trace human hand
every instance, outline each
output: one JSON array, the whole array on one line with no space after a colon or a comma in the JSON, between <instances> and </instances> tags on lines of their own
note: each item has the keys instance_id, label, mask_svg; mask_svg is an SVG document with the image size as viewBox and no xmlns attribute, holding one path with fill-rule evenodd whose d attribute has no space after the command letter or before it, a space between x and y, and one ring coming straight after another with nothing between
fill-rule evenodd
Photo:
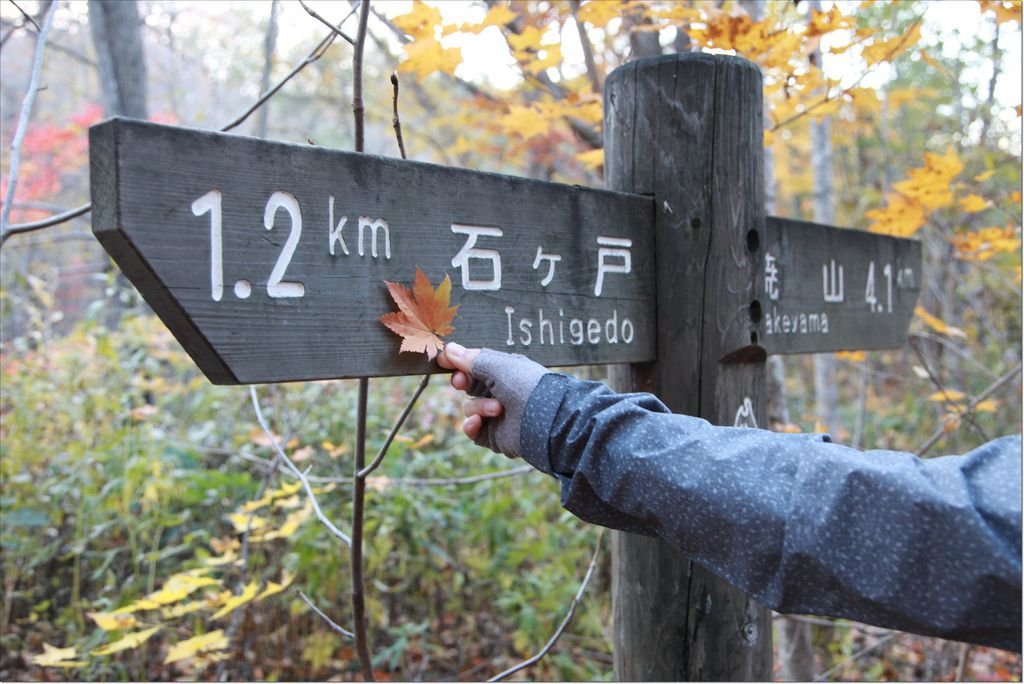
<instances>
[{"instance_id":1,"label":"human hand","mask_svg":"<svg viewBox=\"0 0 1024 684\"><path fill-rule=\"evenodd\" d=\"M451 380L453 387L468 394L471 398L464 402L465 418L463 432L476 443L511 457L521 456L520 445L521 423L527 400L542 376L548 372L546 368L521 355L498 352L490 349L467 349L456 343L448 343L436 358L441 367L455 370Z\"/></svg>"}]
</instances>

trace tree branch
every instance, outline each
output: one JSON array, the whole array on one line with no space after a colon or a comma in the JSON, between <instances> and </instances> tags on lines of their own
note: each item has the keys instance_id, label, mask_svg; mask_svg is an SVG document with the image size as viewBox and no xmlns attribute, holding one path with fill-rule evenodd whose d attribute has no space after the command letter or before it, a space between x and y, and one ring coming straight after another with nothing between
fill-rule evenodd
<instances>
[{"instance_id":1,"label":"tree branch","mask_svg":"<svg viewBox=\"0 0 1024 684\"><path fill-rule=\"evenodd\" d=\"M425 374L417 388L400 415L387 438L370 464L358 470L355 477L364 479L371 473L379 467L395 437L407 418L415 404L429 382L430 378L430 373Z\"/></svg>"},{"instance_id":2,"label":"tree branch","mask_svg":"<svg viewBox=\"0 0 1024 684\"><path fill-rule=\"evenodd\" d=\"M973 414L977 405L992 395L1021 372L1022 368L1022 364L1018 364L1015 368L1009 371L995 381L984 390L971 401L965 411L967 414ZM917 455L921 456L925 453L941 439L946 433L945 426L940 426L926 443L917 451Z\"/></svg>"},{"instance_id":3,"label":"tree branch","mask_svg":"<svg viewBox=\"0 0 1024 684\"><path fill-rule=\"evenodd\" d=\"M459 478L400 478L396 479L386 478L369 478L368 483L373 489L377 483L377 479L382 486L402 486L417 487L440 486L457 486L475 484L485 481L523 475L534 471L533 466L526 465L518 467Z\"/></svg>"},{"instance_id":4,"label":"tree branch","mask_svg":"<svg viewBox=\"0 0 1024 684\"><path fill-rule=\"evenodd\" d=\"M299 470L281 447L265 420L258 399L255 386L249 385L250 395L256 416L259 424L268 438L274 450L288 468L290 472L300 480L318 519L332 534L348 546L352 547L352 541L349 536L336 527L323 513L305 473Z\"/></svg>"},{"instance_id":5,"label":"tree branch","mask_svg":"<svg viewBox=\"0 0 1024 684\"><path fill-rule=\"evenodd\" d=\"M314 612L316 612L321 618L327 622L330 627L339 633L347 637L352 638L356 637L353 633L343 628L332 620L323 612L301 591L299 591L300 596Z\"/></svg>"},{"instance_id":6,"label":"tree branch","mask_svg":"<svg viewBox=\"0 0 1024 684\"><path fill-rule=\"evenodd\" d=\"M353 64L353 111L355 127L355 151L364 152L365 135L364 128L365 122L363 96L363 56L370 4L370 0L362 0L357 37L354 45Z\"/></svg>"},{"instance_id":7,"label":"tree branch","mask_svg":"<svg viewBox=\"0 0 1024 684\"><path fill-rule=\"evenodd\" d=\"M39 80L47 38L56 9L56 3L52 3L47 10L35 49L27 91L23 101L11 149L8 176L8 185L0 218L0 246L11 233L12 227L8 224L17 185L20 163L20 152L27 130L36 94L39 88Z\"/></svg>"},{"instance_id":8,"label":"tree branch","mask_svg":"<svg viewBox=\"0 0 1024 684\"><path fill-rule=\"evenodd\" d=\"M358 416L353 477L353 511L351 557L352 601L355 643L364 681L375 681L368 643L367 617L365 607L365 586L363 569L362 548L364 525L365 486L367 481L358 475L365 465L366 426L368 383L367 378L360 378L359 383L357 412Z\"/></svg>"},{"instance_id":9,"label":"tree branch","mask_svg":"<svg viewBox=\"0 0 1024 684\"><path fill-rule=\"evenodd\" d=\"M306 4L305 0L299 0L300 4L306 12L332 30L338 36L345 40L351 45L355 45L355 41L350 37L338 28L356 11L355 6L350 12L337 26L337 27L331 23Z\"/></svg>"},{"instance_id":10,"label":"tree branch","mask_svg":"<svg viewBox=\"0 0 1024 684\"><path fill-rule=\"evenodd\" d=\"M578 605L595 569L600 552L604 531L602 527L597 540L594 553L580 587L572 601L565 617L555 632L541 650L529 659L496 675L487 681L492 682L500 681L525 668L531 666L543 658L552 648L564 632L573 618L575 610Z\"/></svg>"},{"instance_id":11,"label":"tree branch","mask_svg":"<svg viewBox=\"0 0 1024 684\"><path fill-rule=\"evenodd\" d=\"M834 674L850 663L864 656L882 646L883 646L899 636L900 632L894 632L886 636L854 653L817 677L815 681L826 681Z\"/></svg>"}]
</instances>

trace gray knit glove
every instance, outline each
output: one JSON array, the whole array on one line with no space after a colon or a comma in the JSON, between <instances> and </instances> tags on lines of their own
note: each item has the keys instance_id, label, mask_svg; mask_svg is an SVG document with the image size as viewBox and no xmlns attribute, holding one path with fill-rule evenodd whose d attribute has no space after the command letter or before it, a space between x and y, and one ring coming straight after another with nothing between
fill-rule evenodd
<instances>
[{"instance_id":1,"label":"gray knit glove","mask_svg":"<svg viewBox=\"0 0 1024 684\"><path fill-rule=\"evenodd\" d=\"M474 360L471 372L473 382L466 392L472 397L493 397L503 405L503 414L494 418L484 418L480 432L475 442L512 458L521 457L521 430L523 416L528 399L542 377L549 372L546 368L522 355L499 352L485 348Z\"/></svg>"}]
</instances>

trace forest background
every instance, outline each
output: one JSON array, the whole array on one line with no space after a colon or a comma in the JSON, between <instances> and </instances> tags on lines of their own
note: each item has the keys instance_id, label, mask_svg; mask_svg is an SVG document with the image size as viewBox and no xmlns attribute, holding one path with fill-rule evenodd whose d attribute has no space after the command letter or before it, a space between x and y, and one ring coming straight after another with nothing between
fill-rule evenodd
<instances>
[{"instance_id":1,"label":"forest background","mask_svg":"<svg viewBox=\"0 0 1024 684\"><path fill-rule=\"evenodd\" d=\"M0 114L4 211L0 312L0 475L0 679L357 679L365 675L346 630L353 581L346 550L317 517L348 521L352 513L351 477L357 414L355 380L262 386L255 407L248 388L211 386L112 264L90 234L88 212L46 227L37 222L88 203L88 126L114 113L215 130L247 114L232 132L349 151L355 146L353 46L327 28L317 14L354 38L362 13L358 3L240 2L5 2L0 3ZM895 351L773 358L773 430L825 430L852 445L938 454L962 452L997 435L1019 432L1021 421L1021 2L531 2L372 3L361 65L366 152L398 157L397 118L409 159L601 187L601 87L608 72L632 58L699 49L737 53L759 64L765 77L767 186L770 213L916 238L923 242L926 279L906 347ZM381 680L479 679L497 675L560 636L550 653L517 678L611 679L609 565L599 532L559 509L555 482L465 441L455 393L435 378L396 436L380 469L366 479L365 590L372 675ZM776 676L807 679L1020 680L1020 656L833 620L776 616ZM373 380L366 433L371 451L386 443L393 420L416 389L415 378ZM276 456L280 450L303 471L315 500ZM576 615L564 633L555 631L572 605ZM604 368L574 370L602 378Z\"/></svg>"}]
</instances>

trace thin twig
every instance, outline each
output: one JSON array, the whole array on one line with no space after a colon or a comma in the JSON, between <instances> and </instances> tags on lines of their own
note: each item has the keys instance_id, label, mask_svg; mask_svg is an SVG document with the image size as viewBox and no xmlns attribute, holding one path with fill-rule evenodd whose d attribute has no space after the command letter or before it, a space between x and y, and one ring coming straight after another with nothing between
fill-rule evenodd
<instances>
[{"instance_id":1,"label":"thin twig","mask_svg":"<svg viewBox=\"0 0 1024 684\"><path fill-rule=\"evenodd\" d=\"M895 639L902 632L894 632L886 636L854 653L833 667L816 677L816 681L824 681L850 663L858 659Z\"/></svg>"},{"instance_id":2,"label":"thin twig","mask_svg":"<svg viewBox=\"0 0 1024 684\"><path fill-rule=\"evenodd\" d=\"M362 546L364 526L365 478L358 477L365 464L365 457L368 379L360 377L358 386L357 425L353 479L353 519L352 524L351 567L353 620L355 635L355 643L364 681L375 681L368 641L367 619L365 607L365 584L363 570Z\"/></svg>"},{"instance_id":3,"label":"thin twig","mask_svg":"<svg viewBox=\"0 0 1024 684\"><path fill-rule=\"evenodd\" d=\"M399 81L397 72L393 72L390 78L393 88L393 126L401 158L407 159L403 138L398 108L399 86Z\"/></svg>"},{"instance_id":4,"label":"thin twig","mask_svg":"<svg viewBox=\"0 0 1024 684\"><path fill-rule=\"evenodd\" d=\"M365 479L371 473L379 467L398 432L404 423L418 399L428 384L431 376L427 373L425 374L416 390L409 400L393 427L389 435L371 463L357 472L356 477Z\"/></svg>"},{"instance_id":5,"label":"thin twig","mask_svg":"<svg viewBox=\"0 0 1024 684\"><path fill-rule=\"evenodd\" d=\"M9 0L10 4L14 6L23 16L25 20L33 25L37 31L43 32L39 25L31 15L19 6L15 0Z\"/></svg>"},{"instance_id":6,"label":"thin twig","mask_svg":"<svg viewBox=\"0 0 1024 684\"><path fill-rule=\"evenodd\" d=\"M944 396L948 396L946 387L942 381L933 372L919 346L912 341L910 345L932 383ZM959 407L956 403L950 402L948 406L956 412L962 421L966 419L969 423L982 437L986 442L989 441L989 437L974 419L973 413Z\"/></svg>"},{"instance_id":7,"label":"thin twig","mask_svg":"<svg viewBox=\"0 0 1024 684\"><path fill-rule=\"evenodd\" d=\"M220 132L228 132L242 123L267 101L272 97L289 81L307 66L320 59L336 38L336 33L330 33L322 39L306 57L272 88L265 93L251 106L247 110L227 124L220 128Z\"/></svg>"},{"instance_id":8,"label":"thin twig","mask_svg":"<svg viewBox=\"0 0 1024 684\"><path fill-rule=\"evenodd\" d=\"M266 422L259 404L255 386L250 385L250 395L258 422L270 441L273 448L292 474L300 480L318 519L330 532L348 546L352 547L352 541L349 536L336 527L323 513L306 475L298 469L282 448Z\"/></svg>"},{"instance_id":9,"label":"thin twig","mask_svg":"<svg viewBox=\"0 0 1024 684\"><path fill-rule=\"evenodd\" d=\"M1022 368L1022 364L1018 364L1015 368L1009 371L996 380L970 402L966 410L967 413L973 414L978 404L986 399L1021 372ZM917 455L921 456L925 453L941 439L947 433L944 426L939 426L928 441L917 451Z\"/></svg>"},{"instance_id":10,"label":"thin twig","mask_svg":"<svg viewBox=\"0 0 1024 684\"><path fill-rule=\"evenodd\" d=\"M39 81L46 42L56 9L57 3L53 2L48 9L41 28L33 59L27 91L23 102L11 148L8 172L8 185L0 218L0 246L11 233L12 227L8 224L18 180L21 147L26 134L35 98L39 88Z\"/></svg>"},{"instance_id":11,"label":"thin twig","mask_svg":"<svg viewBox=\"0 0 1024 684\"><path fill-rule=\"evenodd\" d=\"M440 486L457 486L475 484L482 482L509 477L524 475L535 470L530 464L519 467L459 478L405 478L393 479L389 478L385 481L387 486L402 486L417 487Z\"/></svg>"},{"instance_id":12,"label":"thin twig","mask_svg":"<svg viewBox=\"0 0 1024 684\"><path fill-rule=\"evenodd\" d=\"M300 4L306 12L332 30L338 36L345 40L351 45L355 44L353 39L343 32L339 28L356 10L355 6L350 12L337 26L337 27L327 20L306 4L305 0L299 0Z\"/></svg>"},{"instance_id":13,"label":"thin twig","mask_svg":"<svg viewBox=\"0 0 1024 684\"><path fill-rule=\"evenodd\" d=\"M570 0L569 5L573 19L577 29L577 33L581 44L588 76L592 89L595 94L601 94L601 84L600 79L594 58L593 49L583 23L578 16L578 12L580 4L580 0Z\"/></svg>"},{"instance_id":14,"label":"thin twig","mask_svg":"<svg viewBox=\"0 0 1024 684\"><path fill-rule=\"evenodd\" d=\"M529 659L496 675L487 681L492 682L500 681L511 675L536 663L548 653L561 636L573 618L575 610L583 595L594 571L599 557L604 531L603 527L595 544L595 550L581 585L570 605L567 614L555 632L541 650Z\"/></svg>"},{"instance_id":15,"label":"thin twig","mask_svg":"<svg viewBox=\"0 0 1024 684\"><path fill-rule=\"evenodd\" d=\"M321 618L327 622L330 627L339 633L347 637L352 638L356 637L353 633L343 628L335 622L322 611L301 591L298 592L300 596L314 612L316 612Z\"/></svg>"}]
</instances>

